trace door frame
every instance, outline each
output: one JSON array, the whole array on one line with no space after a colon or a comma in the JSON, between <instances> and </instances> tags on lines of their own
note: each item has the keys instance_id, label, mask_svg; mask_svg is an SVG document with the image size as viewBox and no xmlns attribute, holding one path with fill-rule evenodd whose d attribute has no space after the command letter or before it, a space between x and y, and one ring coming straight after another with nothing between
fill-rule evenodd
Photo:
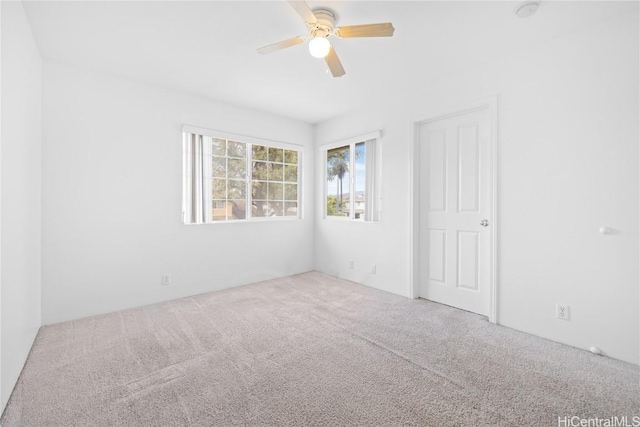
<instances>
[{"instance_id":1,"label":"door frame","mask_svg":"<svg viewBox=\"0 0 640 427\"><path fill-rule=\"evenodd\" d=\"M490 232L490 248L489 311L488 320L492 323L498 324L498 232L499 228L498 213L498 95L496 94L475 102L434 112L410 122L412 143L410 145L410 215L410 270L409 275L410 281L408 293L410 298L419 298L420 276L420 241L419 237L420 225L420 144L418 127L424 124L484 109L489 109L490 123L489 134L491 170L491 184L490 218L491 223Z\"/></svg>"}]
</instances>

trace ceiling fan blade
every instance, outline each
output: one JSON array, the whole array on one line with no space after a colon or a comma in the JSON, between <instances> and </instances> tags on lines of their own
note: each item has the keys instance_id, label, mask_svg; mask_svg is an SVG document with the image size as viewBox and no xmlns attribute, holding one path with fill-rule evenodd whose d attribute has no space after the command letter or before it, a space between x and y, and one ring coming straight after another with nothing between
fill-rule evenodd
<instances>
[{"instance_id":1,"label":"ceiling fan blade","mask_svg":"<svg viewBox=\"0 0 640 427\"><path fill-rule=\"evenodd\" d=\"M290 5L294 8L299 15L303 18L306 23L311 24L316 24L318 21L314 13L313 12L304 0L289 0Z\"/></svg>"},{"instance_id":2,"label":"ceiling fan blade","mask_svg":"<svg viewBox=\"0 0 640 427\"><path fill-rule=\"evenodd\" d=\"M334 78L335 77L339 77L345 74L345 71L333 47L332 46L328 54L325 58L325 60Z\"/></svg>"},{"instance_id":3,"label":"ceiling fan blade","mask_svg":"<svg viewBox=\"0 0 640 427\"><path fill-rule=\"evenodd\" d=\"M340 37L345 38L368 37L392 37L395 29L391 23L380 23L378 24L371 24L348 26L339 27L335 30L335 34Z\"/></svg>"},{"instance_id":4,"label":"ceiling fan blade","mask_svg":"<svg viewBox=\"0 0 640 427\"><path fill-rule=\"evenodd\" d=\"M303 43L307 38L299 36L266 46L257 49L258 54L268 54L279 50L297 45Z\"/></svg>"}]
</instances>

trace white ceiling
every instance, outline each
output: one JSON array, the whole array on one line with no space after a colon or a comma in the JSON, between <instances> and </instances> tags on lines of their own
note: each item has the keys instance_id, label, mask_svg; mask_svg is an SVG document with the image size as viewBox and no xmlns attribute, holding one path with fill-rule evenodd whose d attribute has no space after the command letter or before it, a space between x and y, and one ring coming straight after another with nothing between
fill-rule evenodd
<instances>
[{"instance_id":1,"label":"white ceiling","mask_svg":"<svg viewBox=\"0 0 640 427\"><path fill-rule=\"evenodd\" d=\"M396 30L393 38L349 39L333 39L333 43L347 72L342 78L334 78L327 72L324 61L310 57L306 45L300 45L265 56L256 54L256 48L298 35L305 35L305 24L286 1L230 1L105 2L29 1L24 5L43 58L75 66L112 73L170 87L225 102L270 112L311 123L317 123L357 108L362 104L396 91L408 91L415 84L423 85L481 63L502 57L529 46L540 43L633 10L633 2L542 2L537 14L527 19L517 18L513 12L517 1L488 2L376 1L308 1L310 7L328 6L338 14L338 26L392 21Z\"/></svg>"}]
</instances>

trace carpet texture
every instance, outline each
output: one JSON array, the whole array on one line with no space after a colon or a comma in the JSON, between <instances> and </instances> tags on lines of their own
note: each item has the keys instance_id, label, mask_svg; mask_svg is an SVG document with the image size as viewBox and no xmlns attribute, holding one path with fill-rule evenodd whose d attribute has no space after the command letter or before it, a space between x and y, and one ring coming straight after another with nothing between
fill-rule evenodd
<instances>
[{"instance_id":1,"label":"carpet texture","mask_svg":"<svg viewBox=\"0 0 640 427\"><path fill-rule=\"evenodd\" d=\"M558 417L604 418L640 416L640 372L638 367L488 323L484 317L426 301L408 299L314 272L49 326L42 327L2 419L2 426L282 426L297 425L360 426L558 426Z\"/></svg>"}]
</instances>

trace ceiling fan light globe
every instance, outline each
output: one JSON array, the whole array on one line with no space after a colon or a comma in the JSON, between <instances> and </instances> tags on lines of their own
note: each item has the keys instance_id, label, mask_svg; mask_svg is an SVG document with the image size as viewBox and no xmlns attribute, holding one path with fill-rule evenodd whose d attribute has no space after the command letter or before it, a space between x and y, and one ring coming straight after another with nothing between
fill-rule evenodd
<instances>
[{"instance_id":1,"label":"ceiling fan light globe","mask_svg":"<svg viewBox=\"0 0 640 427\"><path fill-rule=\"evenodd\" d=\"M329 41L326 37L314 37L309 43L309 51L312 56L316 58L323 58L327 56L331 48L331 45Z\"/></svg>"}]
</instances>

